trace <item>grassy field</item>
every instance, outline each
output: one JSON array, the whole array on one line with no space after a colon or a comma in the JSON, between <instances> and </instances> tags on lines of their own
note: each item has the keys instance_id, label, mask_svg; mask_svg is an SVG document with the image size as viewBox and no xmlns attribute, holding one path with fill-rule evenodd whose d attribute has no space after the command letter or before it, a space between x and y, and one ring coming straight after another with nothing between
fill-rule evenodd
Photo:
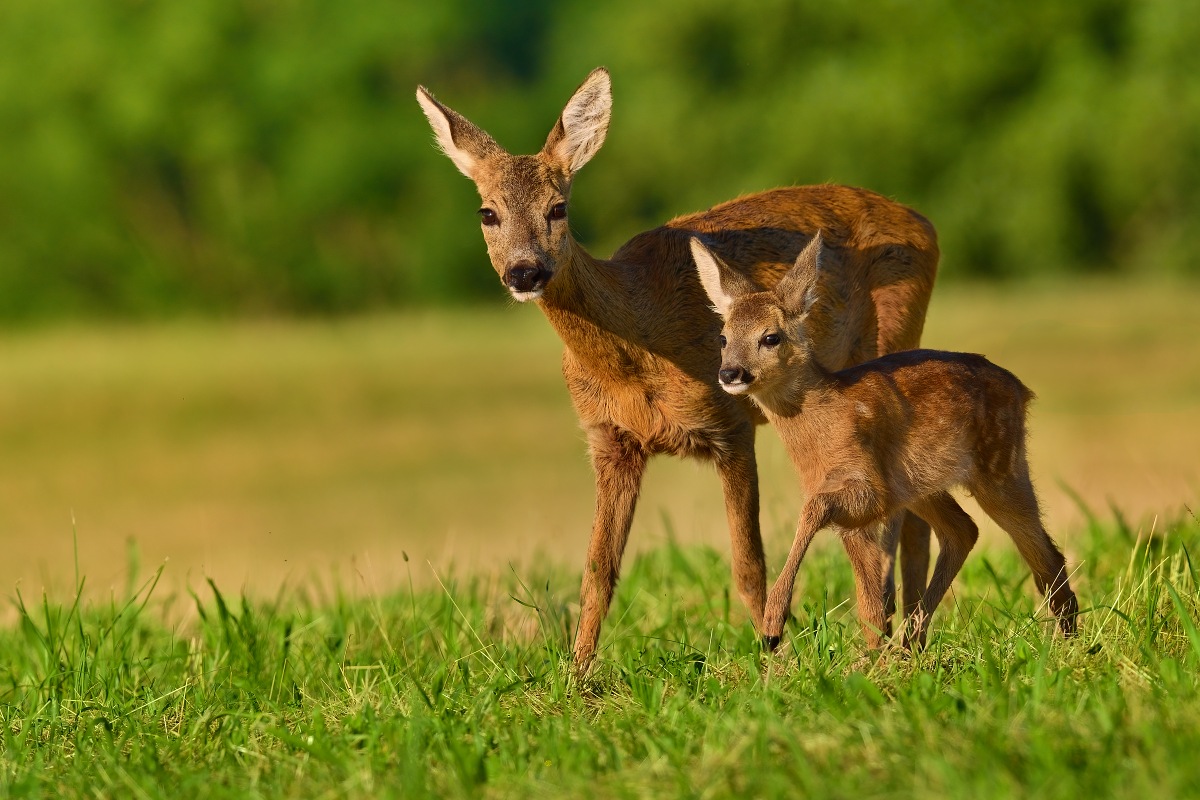
<instances>
[{"instance_id":1,"label":"grassy field","mask_svg":"<svg viewBox=\"0 0 1200 800\"><path fill-rule=\"evenodd\" d=\"M1023 565L1008 553L973 558L935 619L929 650L912 658L864 655L851 608L848 570L830 550L812 556L781 655L761 655L752 629L730 604L726 558L709 547L667 544L634 559L621 586L597 669L582 686L569 679L568 635L576 578L549 566L487 579L463 575L438 587L363 599L292 592L272 602L257 602L206 587L193 598L162 598L149 580L106 602L63 605L19 601L20 624L0 632L0 795L7 797L732 797L1187 797L1200 793L1200 642L1197 574L1191 553L1200 552L1200 523L1186 518L1139 539L1126 528L1098 525L1075 539L1082 560L1073 580L1083 599L1082 635L1067 643L1051 636ZM199 616L186 626L172 625L174 601L193 604Z\"/></svg>"},{"instance_id":2,"label":"grassy field","mask_svg":"<svg viewBox=\"0 0 1200 800\"><path fill-rule=\"evenodd\" d=\"M1036 286L1016 294L940 289L926 331L929 345L981 351L1020 374L1037 392L1031 458L1055 533L1067 551L1085 614L1078 640L1054 640L1013 548L997 538L976 552L936 618L930 650L916 658L866 656L854 619L849 570L837 547L818 547L803 567L783 655L765 658L731 588L718 482L706 468L666 460L653 464L597 668L585 686L570 683L567 657L591 499L590 471L557 368L559 345L535 309L497 309L328 323L207 323L21 331L0 336L0 583L12 600L0 640L0 797L763 796L1190 796L1200 787L1200 600L1193 554L1200 552L1200 524L1193 513L1200 464L1200 293L1189 287ZM781 561L800 499L775 437L762 432L765 532L772 566Z\"/></svg>"},{"instance_id":3,"label":"grassy field","mask_svg":"<svg viewBox=\"0 0 1200 800\"><path fill-rule=\"evenodd\" d=\"M71 597L76 556L94 594L122 590L131 549L149 569L165 563L163 585L170 591L202 588L210 576L226 591L271 597L282 584L313 584L372 594L403 587L406 554L418 585L433 583L435 572L500 573L542 557L578 568L590 526L593 486L582 439L559 372L560 344L536 308L497 308L327 323L212 323L36 330L0 336L0 590ZM1110 502L1138 528L1196 501L1200 488L1200 288L1101 284L1025 288L1009 293L943 286L933 301L925 341L932 346L981 351L1017 372L1039 395L1032 419L1032 465L1053 530L1073 556L1072 534L1085 523L1071 492L1107 515ZM718 480L709 466L660 458L652 462L632 537L632 548L656 548L668 538L728 549ZM759 431L765 532L771 557L782 559L801 502L792 470L772 431Z\"/></svg>"}]
</instances>

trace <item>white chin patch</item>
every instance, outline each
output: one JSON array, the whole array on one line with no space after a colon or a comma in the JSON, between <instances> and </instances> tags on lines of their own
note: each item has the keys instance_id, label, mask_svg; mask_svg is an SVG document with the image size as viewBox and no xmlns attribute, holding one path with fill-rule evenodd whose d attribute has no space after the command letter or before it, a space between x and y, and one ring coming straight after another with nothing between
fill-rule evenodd
<instances>
[{"instance_id":1,"label":"white chin patch","mask_svg":"<svg viewBox=\"0 0 1200 800\"><path fill-rule=\"evenodd\" d=\"M539 299L543 295L543 290L539 288L539 290L527 292L521 292L510 290L511 296L516 300L522 303Z\"/></svg>"},{"instance_id":2,"label":"white chin patch","mask_svg":"<svg viewBox=\"0 0 1200 800\"><path fill-rule=\"evenodd\" d=\"M745 383L726 384L722 383L721 386L728 394L738 395L746 393L749 389L749 384Z\"/></svg>"}]
</instances>

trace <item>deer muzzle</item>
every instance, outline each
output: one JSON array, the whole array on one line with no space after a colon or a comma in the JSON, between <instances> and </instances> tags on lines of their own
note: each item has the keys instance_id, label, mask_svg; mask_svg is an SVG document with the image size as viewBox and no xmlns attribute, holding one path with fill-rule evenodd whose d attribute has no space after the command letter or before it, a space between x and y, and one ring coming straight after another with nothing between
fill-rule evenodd
<instances>
[{"instance_id":1,"label":"deer muzzle","mask_svg":"<svg viewBox=\"0 0 1200 800\"><path fill-rule=\"evenodd\" d=\"M723 365L718 374L720 384L725 391L732 394L740 394L748 391L750 384L754 381L754 376L741 367Z\"/></svg>"},{"instance_id":2,"label":"deer muzzle","mask_svg":"<svg viewBox=\"0 0 1200 800\"><path fill-rule=\"evenodd\" d=\"M541 293L552 274L540 262L522 261L509 266L503 277L503 283L518 300L536 299Z\"/></svg>"}]
</instances>

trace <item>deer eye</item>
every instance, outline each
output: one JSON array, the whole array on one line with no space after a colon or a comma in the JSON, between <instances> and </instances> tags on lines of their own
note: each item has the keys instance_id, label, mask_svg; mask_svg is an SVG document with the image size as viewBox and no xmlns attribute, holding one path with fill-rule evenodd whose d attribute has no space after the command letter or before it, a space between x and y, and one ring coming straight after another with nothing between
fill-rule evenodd
<instances>
[{"instance_id":1,"label":"deer eye","mask_svg":"<svg viewBox=\"0 0 1200 800\"><path fill-rule=\"evenodd\" d=\"M781 337L776 333L770 333L763 336L760 340L761 345L768 348L773 348L779 345L781 341Z\"/></svg>"},{"instance_id":2,"label":"deer eye","mask_svg":"<svg viewBox=\"0 0 1200 800\"><path fill-rule=\"evenodd\" d=\"M487 226L491 226L499 224L498 216L494 210L490 208L484 207L478 211L482 224Z\"/></svg>"},{"instance_id":3,"label":"deer eye","mask_svg":"<svg viewBox=\"0 0 1200 800\"><path fill-rule=\"evenodd\" d=\"M551 220L561 220L566 218L567 214L567 207L566 203L558 203L551 207L550 211L547 218Z\"/></svg>"},{"instance_id":4,"label":"deer eye","mask_svg":"<svg viewBox=\"0 0 1200 800\"><path fill-rule=\"evenodd\" d=\"M726 337L723 334L718 337L720 346L723 350L726 347L727 343Z\"/></svg>"}]
</instances>

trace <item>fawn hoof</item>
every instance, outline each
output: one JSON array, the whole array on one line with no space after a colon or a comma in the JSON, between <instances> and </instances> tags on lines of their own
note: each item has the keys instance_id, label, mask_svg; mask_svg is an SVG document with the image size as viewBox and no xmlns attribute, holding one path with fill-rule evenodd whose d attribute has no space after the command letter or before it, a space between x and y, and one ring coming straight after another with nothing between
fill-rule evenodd
<instances>
[{"instance_id":1,"label":"fawn hoof","mask_svg":"<svg viewBox=\"0 0 1200 800\"><path fill-rule=\"evenodd\" d=\"M762 638L762 645L767 652L774 652L780 643L782 637L775 635L764 635Z\"/></svg>"}]
</instances>

